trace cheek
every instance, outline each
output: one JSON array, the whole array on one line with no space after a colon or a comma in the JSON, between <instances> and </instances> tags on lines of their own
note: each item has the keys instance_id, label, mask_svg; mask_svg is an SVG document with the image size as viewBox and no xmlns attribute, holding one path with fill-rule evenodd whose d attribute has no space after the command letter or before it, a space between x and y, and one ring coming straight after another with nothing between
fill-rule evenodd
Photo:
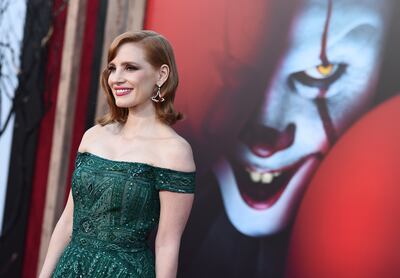
<instances>
[{"instance_id":1,"label":"cheek","mask_svg":"<svg viewBox=\"0 0 400 278\"><path fill-rule=\"evenodd\" d=\"M380 59L377 55L377 50L367 49L361 59L355 52L350 59L350 57L345 60L348 61L348 67L343 77L333 84L329 90L331 91L334 96L328 99L329 108L338 130L344 130L355 120L365 113L370 107L376 93L376 85L377 75L380 63Z\"/></svg>"},{"instance_id":2,"label":"cheek","mask_svg":"<svg viewBox=\"0 0 400 278\"><path fill-rule=\"evenodd\" d=\"M353 95L341 96L339 101L332 101L329 106L329 110L334 123L338 132L341 133L346 129L356 120L364 114L365 114L370 107L373 101L374 94L372 89L368 88L362 92L353 92L354 88L349 88L347 91L353 93Z\"/></svg>"},{"instance_id":3,"label":"cheek","mask_svg":"<svg viewBox=\"0 0 400 278\"><path fill-rule=\"evenodd\" d=\"M152 91L154 88L156 83L155 79L152 75L144 73L137 73L136 75L132 77L132 80L136 80L133 82L137 84L135 85L142 90L148 91Z\"/></svg>"},{"instance_id":4,"label":"cheek","mask_svg":"<svg viewBox=\"0 0 400 278\"><path fill-rule=\"evenodd\" d=\"M106 84L111 88L112 88L112 78L110 74L105 80L106 80Z\"/></svg>"}]
</instances>

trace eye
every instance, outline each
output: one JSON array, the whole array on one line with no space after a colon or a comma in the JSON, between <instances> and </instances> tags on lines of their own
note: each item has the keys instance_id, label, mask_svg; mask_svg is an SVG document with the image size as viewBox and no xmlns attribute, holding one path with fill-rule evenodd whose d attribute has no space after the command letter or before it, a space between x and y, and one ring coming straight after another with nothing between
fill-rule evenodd
<instances>
[{"instance_id":1,"label":"eye","mask_svg":"<svg viewBox=\"0 0 400 278\"><path fill-rule=\"evenodd\" d=\"M129 71L133 71L138 70L138 67L137 67L133 65L126 65L126 70Z\"/></svg>"},{"instance_id":2,"label":"eye","mask_svg":"<svg viewBox=\"0 0 400 278\"><path fill-rule=\"evenodd\" d=\"M108 72L110 73L114 71L115 71L115 66L111 65L110 64L107 68Z\"/></svg>"},{"instance_id":3,"label":"eye","mask_svg":"<svg viewBox=\"0 0 400 278\"><path fill-rule=\"evenodd\" d=\"M292 88L296 90L298 89L296 83L300 83L305 86L310 87L326 90L336 81L344 74L347 66L348 65L340 63L334 64L330 63L326 65L321 64L303 71L298 72L291 74L289 78L289 82Z\"/></svg>"},{"instance_id":4,"label":"eye","mask_svg":"<svg viewBox=\"0 0 400 278\"><path fill-rule=\"evenodd\" d=\"M338 67L338 65L330 64L326 65L319 65L310 69L304 71L304 73L313 78L318 79L323 79L328 78L334 74Z\"/></svg>"}]
</instances>

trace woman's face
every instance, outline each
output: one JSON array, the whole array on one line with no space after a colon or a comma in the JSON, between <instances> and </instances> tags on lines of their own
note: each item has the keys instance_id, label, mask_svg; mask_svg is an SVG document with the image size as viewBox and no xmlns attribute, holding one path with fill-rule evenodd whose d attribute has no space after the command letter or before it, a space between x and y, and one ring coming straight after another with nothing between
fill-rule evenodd
<instances>
[{"instance_id":1,"label":"woman's face","mask_svg":"<svg viewBox=\"0 0 400 278\"><path fill-rule=\"evenodd\" d=\"M136 43L126 43L120 46L114 59L108 65L109 74L108 83L112 91L117 106L120 107L127 108L136 107L145 103L151 103L151 96L153 95L159 75L157 70L147 61L143 47Z\"/></svg>"},{"instance_id":2,"label":"woman's face","mask_svg":"<svg viewBox=\"0 0 400 278\"><path fill-rule=\"evenodd\" d=\"M275 71L272 80L263 93L263 100L258 110L247 122L234 141L228 153L222 156L213 167L218 181L226 211L231 222L239 231L249 236L264 236L279 232L292 220L306 187L322 158L337 139L372 103L375 92L375 82L381 59L380 55L386 23L384 9L377 7L376 2L371 0L361 1L335 0L330 8L330 1L309 0L305 2L292 26L288 48Z\"/></svg>"}]
</instances>

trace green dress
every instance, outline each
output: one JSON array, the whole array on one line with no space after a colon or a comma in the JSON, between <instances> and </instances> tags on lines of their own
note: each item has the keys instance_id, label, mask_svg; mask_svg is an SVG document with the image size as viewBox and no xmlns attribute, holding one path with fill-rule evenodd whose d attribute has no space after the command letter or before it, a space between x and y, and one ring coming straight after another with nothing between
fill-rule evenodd
<instances>
[{"instance_id":1,"label":"green dress","mask_svg":"<svg viewBox=\"0 0 400 278\"><path fill-rule=\"evenodd\" d=\"M103 158L90 153L78 153L72 180L72 193L74 201L73 226L72 238L62 254L54 271L53 277L111 277L115 278L126 277L155 277L155 262L153 254L148 245L147 240L150 233L158 223L160 212L159 190L165 190L184 193L194 193L195 172L182 172L153 166L145 163L116 161Z\"/></svg>"}]
</instances>

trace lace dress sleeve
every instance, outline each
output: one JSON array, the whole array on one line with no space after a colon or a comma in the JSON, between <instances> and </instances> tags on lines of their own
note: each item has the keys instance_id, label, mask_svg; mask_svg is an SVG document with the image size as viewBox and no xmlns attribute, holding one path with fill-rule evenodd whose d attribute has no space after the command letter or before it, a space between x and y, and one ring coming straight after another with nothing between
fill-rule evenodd
<instances>
[{"instance_id":1,"label":"lace dress sleeve","mask_svg":"<svg viewBox=\"0 0 400 278\"><path fill-rule=\"evenodd\" d=\"M156 172L156 188L159 190L163 190L182 193L194 193L195 189L195 172L184 172L162 168L158 168Z\"/></svg>"}]
</instances>

